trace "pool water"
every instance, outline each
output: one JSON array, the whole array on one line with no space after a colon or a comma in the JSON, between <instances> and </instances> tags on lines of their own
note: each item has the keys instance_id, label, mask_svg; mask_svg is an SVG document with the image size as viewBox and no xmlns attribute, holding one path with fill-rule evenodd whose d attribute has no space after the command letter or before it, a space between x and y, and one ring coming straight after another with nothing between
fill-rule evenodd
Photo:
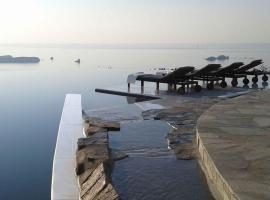
<instances>
[{"instance_id":1,"label":"pool water","mask_svg":"<svg viewBox=\"0 0 270 200\"><path fill-rule=\"evenodd\" d=\"M169 125L167 123L160 121L147 120L121 124L121 132L109 132L109 143L111 148L123 151L129 155L129 157L119 161L116 161L113 169L112 178L113 183L121 198L125 200L161 200L182 199L197 200L212 199L202 174L196 160L177 160L174 155L174 152L168 149L167 145L166 136L170 129Z\"/></svg>"}]
</instances>

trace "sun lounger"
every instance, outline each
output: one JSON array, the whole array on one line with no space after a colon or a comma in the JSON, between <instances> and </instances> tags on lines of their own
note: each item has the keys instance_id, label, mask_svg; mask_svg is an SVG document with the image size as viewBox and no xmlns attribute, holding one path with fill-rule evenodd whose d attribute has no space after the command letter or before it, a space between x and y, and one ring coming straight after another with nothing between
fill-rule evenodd
<instances>
[{"instance_id":1,"label":"sun lounger","mask_svg":"<svg viewBox=\"0 0 270 200\"><path fill-rule=\"evenodd\" d=\"M251 62L250 63L239 68L233 71L234 74L244 74L249 70L254 68L262 64L263 64L262 60L255 60Z\"/></svg>"},{"instance_id":2,"label":"sun lounger","mask_svg":"<svg viewBox=\"0 0 270 200\"><path fill-rule=\"evenodd\" d=\"M244 77L243 83L248 85L249 80L247 79L247 75L255 75L252 79L254 83L258 81L258 75L264 75L262 80L267 82L268 78L265 74L270 74L270 72L266 72L265 70L259 70L254 68L262 64L262 60L255 60L245 65L241 62L235 62L228 66L222 68L220 64L209 64L202 68L197 70L193 67L181 67L174 71L168 74L164 75L159 74L159 75L150 74L146 74L138 75L136 79L137 80L141 81L141 87L144 88L144 81L151 82L155 82L157 85L157 89L159 89L159 83L166 83L170 85L174 85L175 90L177 85L182 85L178 90L179 93L184 94L185 92L185 86L194 85L194 89L198 92L201 91L201 87L198 83L198 81L207 81L207 89L214 89L214 81L220 81L221 79L220 86L223 88L227 87L227 82L226 84L225 78L232 78L232 86L237 86L238 82L237 81L238 78ZM250 71L251 69L255 70Z\"/></svg>"},{"instance_id":3,"label":"sun lounger","mask_svg":"<svg viewBox=\"0 0 270 200\"><path fill-rule=\"evenodd\" d=\"M226 74L231 73L236 70L240 68L239 67L243 66L245 64L242 62L234 62L236 63L232 63L231 65L217 69L219 70L212 72L211 71L209 75L211 76L218 77L226 76Z\"/></svg>"},{"instance_id":4,"label":"sun lounger","mask_svg":"<svg viewBox=\"0 0 270 200\"><path fill-rule=\"evenodd\" d=\"M144 82L155 82L157 90L159 90L159 83L166 83L171 86L173 85L176 90L177 84L183 86L191 84L193 84L197 85L199 83L196 81L191 81L186 79L186 74L192 71L194 71L195 68L190 66L185 66L187 67L181 67L172 72L165 75L159 74L153 75L155 74L145 74L137 76L136 80L137 80L141 81L141 85L142 89L144 86ZM131 86L129 85L128 85L129 87Z\"/></svg>"},{"instance_id":5,"label":"sun lounger","mask_svg":"<svg viewBox=\"0 0 270 200\"><path fill-rule=\"evenodd\" d=\"M262 60L255 60L250 63L244 68L241 68L241 70L237 71L236 74L241 76L241 75L245 77L243 80L243 82L246 86L249 82L249 80L247 78L248 75L255 76L251 78L253 83L257 83L258 81L258 77L259 75L263 75L261 80L265 82L268 81L268 76L265 74L270 74L270 72L266 70L266 69L263 65L263 64ZM261 69L256 69L254 68L258 66L261 66ZM252 69L254 70L249 70Z\"/></svg>"},{"instance_id":6,"label":"sun lounger","mask_svg":"<svg viewBox=\"0 0 270 200\"><path fill-rule=\"evenodd\" d=\"M219 64L209 64L204 67L198 70L196 70L187 74L186 77L187 78L189 79L199 81L197 80L207 81L211 75L212 74L215 72L216 72L220 69L221 65ZM195 90L197 89L196 87Z\"/></svg>"},{"instance_id":7,"label":"sun lounger","mask_svg":"<svg viewBox=\"0 0 270 200\"><path fill-rule=\"evenodd\" d=\"M188 73L183 77L182 76L182 80L178 80L180 83L180 81L185 82L189 82L187 81L193 82L195 81L196 83L194 87L195 91L197 92L201 91L202 87L198 84L198 80L202 80L202 77L206 77L207 75L208 74L212 72L216 71L222 66L219 64L209 64L204 67L200 69L196 70L193 71ZM183 84L182 87L179 88L178 91L180 94L184 94L185 92L185 88Z\"/></svg>"},{"instance_id":8,"label":"sun lounger","mask_svg":"<svg viewBox=\"0 0 270 200\"><path fill-rule=\"evenodd\" d=\"M204 76L197 77L197 79L201 79L201 80L209 82L207 85L208 90L209 89L213 89L214 87L214 81L217 81L222 80L222 82L225 81L225 77L228 76L226 75L232 73L233 71L244 65L244 63L240 62L235 62L230 65L225 67L219 68L216 70L214 70L204 74Z\"/></svg>"},{"instance_id":9,"label":"sun lounger","mask_svg":"<svg viewBox=\"0 0 270 200\"><path fill-rule=\"evenodd\" d=\"M234 88L238 85L238 78L244 78L243 81L244 84L248 84L249 80L247 79L247 75L252 75L256 76L252 79L253 82L257 82L258 80L257 76L260 75L264 74L263 79L267 82L268 78L265 74L267 73L260 71L262 70L258 70L248 71L262 64L262 60L255 60L245 65L241 62L232 63L232 64L226 67L221 68L216 71L212 72L209 73L206 78L204 76L203 80L210 81L207 85L208 90L209 89L213 89L214 87L214 81L218 81L221 80L220 85L223 88L227 87L227 83L224 78L232 78L232 79L231 83Z\"/></svg>"},{"instance_id":10,"label":"sun lounger","mask_svg":"<svg viewBox=\"0 0 270 200\"><path fill-rule=\"evenodd\" d=\"M186 77L187 77L194 80L196 79L201 80L200 78L206 76L212 72L216 71L222 66L219 64L209 64L204 67L198 70L195 70L187 74Z\"/></svg>"},{"instance_id":11,"label":"sun lounger","mask_svg":"<svg viewBox=\"0 0 270 200\"><path fill-rule=\"evenodd\" d=\"M233 78L232 79L231 83L233 87L236 87L238 84L238 78L244 78L243 81L243 82L246 86L249 82L247 75L254 75L253 79L252 77L252 82L255 83L259 82L258 81L258 75L264 75L262 79L265 81L269 80L268 79L267 75L266 77L267 72L263 72L262 70L257 70L253 68L263 64L262 60L255 60L247 64L236 69L229 73L228 74L227 72L225 77L229 78ZM227 84L224 79L221 83L221 87L226 87L227 85ZM254 70L250 71L252 69Z\"/></svg>"},{"instance_id":12,"label":"sun lounger","mask_svg":"<svg viewBox=\"0 0 270 200\"><path fill-rule=\"evenodd\" d=\"M196 68L188 66L186 67L181 67L172 72L165 75L157 74L144 74L137 76L136 80L151 82L167 83L171 83L172 84L177 83L177 80L182 79L188 73L194 70Z\"/></svg>"},{"instance_id":13,"label":"sun lounger","mask_svg":"<svg viewBox=\"0 0 270 200\"><path fill-rule=\"evenodd\" d=\"M165 83L172 84L175 86L175 90L177 84L182 86L178 89L179 94L184 94L185 92L185 86L194 85L195 85L194 88L197 92L201 91L201 87L198 83L198 80L201 80L200 76L201 77L205 76L211 72L218 70L221 66L220 64L209 64L204 67L198 70L194 70L194 67L183 67L179 68L175 71L165 76L159 75L155 75L147 74L138 76L137 79L141 81L141 85L143 88L144 81L151 82L156 82L157 84L157 90L158 88L158 84L161 83Z\"/></svg>"}]
</instances>

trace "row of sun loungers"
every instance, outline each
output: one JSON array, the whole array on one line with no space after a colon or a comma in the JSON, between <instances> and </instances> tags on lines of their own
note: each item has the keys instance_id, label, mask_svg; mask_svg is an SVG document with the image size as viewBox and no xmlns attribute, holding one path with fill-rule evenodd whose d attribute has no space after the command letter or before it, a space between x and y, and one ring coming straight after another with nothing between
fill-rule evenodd
<instances>
[{"instance_id":1,"label":"row of sun loungers","mask_svg":"<svg viewBox=\"0 0 270 200\"><path fill-rule=\"evenodd\" d=\"M143 87L145 82L155 82L157 86L157 89L159 89L159 83L166 83L172 86L176 89L178 84L181 86L178 90L179 93L185 93L185 86L189 86L192 85L196 92L200 92L202 88L198 81L207 81L207 89L214 89L214 82L218 82L219 86L223 88L227 87L226 77L232 79L231 83L234 88L238 85L238 78L244 78L243 82L246 86L249 82L247 75L253 75L252 82L257 84L259 75L263 75L262 78L263 81L267 81L269 76L265 75L270 73L265 70L255 69L255 67L262 66L263 63L262 60L255 60L245 65L241 62L235 62L228 66L223 67L219 64L209 64L204 67L200 69L195 69L195 67L188 66L179 68L172 72L165 75L143 74L137 76L135 80L141 81L141 86Z\"/></svg>"}]
</instances>

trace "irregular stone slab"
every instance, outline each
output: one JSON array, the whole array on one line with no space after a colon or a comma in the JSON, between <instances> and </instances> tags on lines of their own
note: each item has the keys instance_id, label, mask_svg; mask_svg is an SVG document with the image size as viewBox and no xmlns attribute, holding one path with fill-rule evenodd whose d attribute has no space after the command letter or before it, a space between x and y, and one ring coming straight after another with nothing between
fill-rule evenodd
<instances>
[{"instance_id":1,"label":"irregular stone slab","mask_svg":"<svg viewBox=\"0 0 270 200\"><path fill-rule=\"evenodd\" d=\"M78 178L79 184L80 186L84 184L89 178L92 174L96 167L102 163L102 161L97 162L99 161L97 161L95 165L94 165L90 168L86 170L82 170L85 171L77 176Z\"/></svg>"},{"instance_id":2,"label":"irregular stone slab","mask_svg":"<svg viewBox=\"0 0 270 200\"><path fill-rule=\"evenodd\" d=\"M177 159L186 160L190 160L195 158L195 149L192 143L192 142L188 143L184 143L186 144L179 145L174 148L174 153L175 151L176 157Z\"/></svg>"},{"instance_id":3,"label":"irregular stone slab","mask_svg":"<svg viewBox=\"0 0 270 200\"><path fill-rule=\"evenodd\" d=\"M116 191L112 185L112 184L109 183L94 199L95 200L119 200L120 198Z\"/></svg>"},{"instance_id":4,"label":"irregular stone slab","mask_svg":"<svg viewBox=\"0 0 270 200\"><path fill-rule=\"evenodd\" d=\"M108 144L108 136L107 132L99 132L90 137L84 138L79 138L77 143L78 145L78 150L79 150L93 144Z\"/></svg>"},{"instance_id":5,"label":"irregular stone slab","mask_svg":"<svg viewBox=\"0 0 270 200\"><path fill-rule=\"evenodd\" d=\"M102 132L107 132L107 129L105 128L94 126L87 123L85 123L84 128L85 135L88 137L94 135L95 133Z\"/></svg>"},{"instance_id":6,"label":"irregular stone slab","mask_svg":"<svg viewBox=\"0 0 270 200\"><path fill-rule=\"evenodd\" d=\"M89 126L94 126L103 128L107 130L108 131L119 131L120 129L120 123L116 122L107 121L97 118L92 118L88 117L85 121L85 123L91 125Z\"/></svg>"},{"instance_id":7,"label":"irregular stone slab","mask_svg":"<svg viewBox=\"0 0 270 200\"><path fill-rule=\"evenodd\" d=\"M86 147L78 151L77 150L76 159L77 163L76 170L76 174L79 175L85 172L86 170L94 168L95 166L101 162L106 162L104 161L109 160L109 152L107 144L93 144L91 145Z\"/></svg>"},{"instance_id":8,"label":"irregular stone slab","mask_svg":"<svg viewBox=\"0 0 270 200\"><path fill-rule=\"evenodd\" d=\"M111 165L108 160L104 160L100 159L94 162L96 163L86 170L85 170L83 174L79 175L80 195L81 199L84 200L105 199L111 200L116 199L120 199L117 193L113 187L110 182Z\"/></svg>"},{"instance_id":9,"label":"irregular stone slab","mask_svg":"<svg viewBox=\"0 0 270 200\"><path fill-rule=\"evenodd\" d=\"M119 131L120 129L120 123L116 122L112 122L103 120L98 118L94 118L86 117L85 120L85 124L84 129L86 136L90 136L96 133L100 132L115 131Z\"/></svg>"},{"instance_id":10,"label":"irregular stone slab","mask_svg":"<svg viewBox=\"0 0 270 200\"><path fill-rule=\"evenodd\" d=\"M105 167L103 163L101 163L101 164L97 166L97 168L93 171L91 175L88 179L81 187L81 199L84 200L91 200L95 198L100 191L104 188L108 181L106 176L105 173Z\"/></svg>"}]
</instances>

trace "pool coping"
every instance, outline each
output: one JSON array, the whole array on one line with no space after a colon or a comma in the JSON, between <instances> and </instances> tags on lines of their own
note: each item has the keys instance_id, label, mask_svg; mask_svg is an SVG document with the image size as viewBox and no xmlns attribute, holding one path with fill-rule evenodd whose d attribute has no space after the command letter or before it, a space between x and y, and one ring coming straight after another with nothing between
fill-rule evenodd
<instances>
[{"instance_id":1,"label":"pool coping","mask_svg":"<svg viewBox=\"0 0 270 200\"><path fill-rule=\"evenodd\" d=\"M257 92L253 92L249 94L225 101L220 102L214 105L202 115L200 117L197 123L196 136L196 144L198 152L199 162L208 182L209 188L216 199L228 200L253 199L269 199L270 193L269 186L269 182L256 178L270 175L264 173L268 168L266 159L270 157L270 153L267 153L267 145L269 145L267 131L270 127L263 122L262 125L252 118L250 123L250 116L267 119L269 109L266 105L270 105L269 97L270 91L261 91ZM250 167L253 163L257 163L254 167ZM260 141L266 140L263 144Z\"/></svg>"}]
</instances>

